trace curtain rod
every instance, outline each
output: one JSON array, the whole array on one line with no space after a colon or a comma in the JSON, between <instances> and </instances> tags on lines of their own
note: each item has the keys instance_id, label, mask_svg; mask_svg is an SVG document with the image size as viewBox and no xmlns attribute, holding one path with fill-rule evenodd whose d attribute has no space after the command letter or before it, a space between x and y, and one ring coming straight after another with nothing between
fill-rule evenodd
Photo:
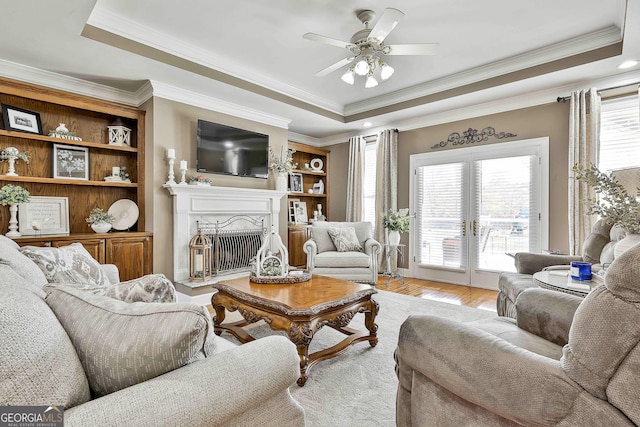
<instances>
[{"instance_id":1,"label":"curtain rod","mask_svg":"<svg viewBox=\"0 0 640 427\"><path fill-rule=\"evenodd\" d=\"M608 88L601 89L596 91L599 93L606 91L618 89L632 86L640 84L640 82L636 82L634 83L626 84ZM557 101L558 103L563 102L563 103L571 99L571 96L568 96L564 97L557 97Z\"/></svg>"}]
</instances>

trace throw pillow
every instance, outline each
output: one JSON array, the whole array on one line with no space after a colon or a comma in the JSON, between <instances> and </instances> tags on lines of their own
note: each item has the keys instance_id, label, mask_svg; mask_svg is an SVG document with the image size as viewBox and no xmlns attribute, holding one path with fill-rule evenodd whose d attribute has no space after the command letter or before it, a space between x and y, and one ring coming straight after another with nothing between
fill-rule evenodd
<instances>
[{"instance_id":1,"label":"throw pillow","mask_svg":"<svg viewBox=\"0 0 640 427\"><path fill-rule=\"evenodd\" d=\"M22 253L21 254L20 247L13 241L3 236L0 236L0 264L4 264L8 266L27 282L35 285L41 288L47 284L47 279L39 267L30 259Z\"/></svg>"},{"instance_id":2,"label":"throw pillow","mask_svg":"<svg viewBox=\"0 0 640 427\"><path fill-rule=\"evenodd\" d=\"M135 302L160 303L169 303L176 302L176 291L173 283L162 274L150 274L139 278L130 280L107 286L97 286L92 284L82 283L50 283L45 287L67 286L112 298L129 303Z\"/></svg>"},{"instance_id":3,"label":"throw pillow","mask_svg":"<svg viewBox=\"0 0 640 427\"><path fill-rule=\"evenodd\" d=\"M362 253L363 249L359 242L354 228L350 227L342 227L340 228L329 228L327 231L337 249L338 252L358 251Z\"/></svg>"},{"instance_id":4,"label":"throw pillow","mask_svg":"<svg viewBox=\"0 0 640 427\"><path fill-rule=\"evenodd\" d=\"M46 300L71 339L89 380L89 385L94 396L102 396L135 384L140 383L211 355L215 352L215 338L209 312L202 306L190 303L161 304L157 303L127 303L67 286L46 287L47 294Z\"/></svg>"},{"instance_id":5,"label":"throw pillow","mask_svg":"<svg viewBox=\"0 0 640 427\"><path fill-rule=\"evenodd\" d=\"M43 300L45 295L41 288L29 283L18 274L6 265L0 265L0 274L2 281L0 288L0 329L2 337L0 348L0 405L5 406L27 405L28 406L50 404L63 406L67 409L90 400L89 386L85 373L70 339L55 315Z\"/></svg>"},{"instance_id":6,"label":"throw pillow","mask_svg":"<svg viewBox=\"0 0 640 427\"><path fill-rule=\"evenodd\" d=\"M74 243L67 246L57 247L42 247L26 246L21 248L20 251L34 262L44 274L48 282L69 283L85 284L95 286L107 286L111 284L100 265L80 243Z\"/></svg>"}]
</instances>

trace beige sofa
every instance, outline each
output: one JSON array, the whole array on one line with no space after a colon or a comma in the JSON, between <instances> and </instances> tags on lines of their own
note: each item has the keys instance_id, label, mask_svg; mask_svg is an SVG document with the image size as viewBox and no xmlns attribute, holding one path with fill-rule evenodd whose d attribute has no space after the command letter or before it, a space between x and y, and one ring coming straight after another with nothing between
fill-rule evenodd
<instances>
[{"instance_id":1,"label":"beige sofa","mask_svg":"<svg viewBox=\"0 0 640 427\"><path fill-rule=\"evenodd\" d=\"M295 384L299 374L299 360L295 346L284 337L269 337L241 346L236 346L214 335L210 315L204 307L188 303L123 302L105 294L114 291L124 299L165 298L167 290L150 286L151 292L140 298L139 282L101 287L93 283L49 283L37 264L21 252L13 242L3 237L0 241L0 399L2 406L64 406L64 426L226 426L247 425L276 426L305 424L304 410L290 395L289 386ZM73 280L76 274L91 271L97 278L102 267L96 269L95 260L80 259L81 252L71 264L80 271L59 273L55 276ZM117 279L111 266L111 279Z\"/></svg>"},{"instance_id":2,"label":"beige sofa","mask_svg":"<svg viewBox=\"0 0 640 427\"><path fill-rule=\"evenodd\" d=\"M592 291L585 299L545 289L528 289L520 293L516 302L517 320L501 317L470 323L462 323L432 316L411 316L401 326L396 356L399 382L397 398L397 425L402 427L466 425L481 426L627 426L640 425L640 406L637 399L640 394L640 244L619 256L608 269L604 285Z\"/></svg>"},{"instance_id":3,"label":"beige sofa","mask_svg":"<svg viewBox=\"0 0 640 427\"><path fill-rule=\"evenodd\" d=\"M500 274L498 283L497 310L499 316L516 318L515 302L521 292L526 289L539 287L533 282L533 274L544 269L564 265L568 268L572 261L582 261L591 263L596 265L609 264L614 260L614 252L616 244L626 236L626 232L620 228L599 220L594 226L591 233L583 243L581 256L576 256L522 252L516 253L514 261L516 269L516 273L504 272Z\"/></svg>"},{"instance_id":4,"label":"beige sofa","mask_svg":"<svg viewBox=\"0 0 640 427\"><path fill-rule=\"evenodd\" d=\"M338 278L349 281L373 284L377 283L378 269L378 256L381 250L381 244L374 239L371 223L365 222L335 222L315 221L311 228L311 237L303 244L303 249L307 256L307 270L315 274ZM335 243L330 233L334 231L344 230L351 229L355 232L359 248L338 248Z\"/></svg>"}]
</instances>

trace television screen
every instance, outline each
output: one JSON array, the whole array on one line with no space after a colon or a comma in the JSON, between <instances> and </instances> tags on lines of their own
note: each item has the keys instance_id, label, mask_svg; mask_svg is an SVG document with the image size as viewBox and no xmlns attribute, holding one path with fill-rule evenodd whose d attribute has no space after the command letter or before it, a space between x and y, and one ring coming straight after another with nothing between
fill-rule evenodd
<instances>
[{"instance_id":1,"label":"television screen","mask_svg":"<svg viewBox=\"0 0 640 427\"><path fill-rule=\"evenodd\" d=\"M197 171L241 176L264 178L268 178L268 158L269 136L262 134L235 128L198 119L197 128Z\"/></svg>"}]
</instances>

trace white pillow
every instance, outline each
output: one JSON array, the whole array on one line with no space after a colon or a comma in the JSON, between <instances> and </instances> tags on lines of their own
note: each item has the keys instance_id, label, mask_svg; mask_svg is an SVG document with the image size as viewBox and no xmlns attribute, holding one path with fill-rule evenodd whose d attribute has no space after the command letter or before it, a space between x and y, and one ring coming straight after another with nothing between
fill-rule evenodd
<instances>
[{"instance_id":1,"label":"white pillow","mask_svg":"<svg viewBox=\"0 0 640 427\"><path fill-rule=\"evenodd\" d=\"M354 227L341 227L339 228L329 228L327 231L333 242L338 252L342 252L355 251L362 252L363 249L359 242Z\"/></svg>"}]
</instances>

